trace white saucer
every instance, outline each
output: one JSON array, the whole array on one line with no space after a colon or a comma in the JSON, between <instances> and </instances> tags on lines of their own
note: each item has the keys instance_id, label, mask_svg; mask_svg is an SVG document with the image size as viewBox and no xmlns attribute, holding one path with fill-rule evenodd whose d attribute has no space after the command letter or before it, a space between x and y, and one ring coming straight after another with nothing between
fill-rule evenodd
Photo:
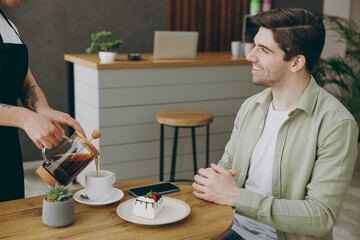
<instances>
[{"instance_id":1,"label":"white saucer","mask_svg":"<svg viewBox=\"0 0 360 240\"><path fill-rule=\"evenodd\" d=\"M113 189L111 195L109 199L105 201L99 202L94 201L90 199L85 199L80 196L82 194L86 195L86 190L84 189L79 191L75 193L74 198L77 202L88 205L95 206L101 206L110 204L118 201L123 198L124 194L120 189L114 188Z\"/></svg>"},{"instance_id":2,"label":"white saucer","mask_svg":"<svg viewBox=\"0 0 360 240\"><path fill-rule=\"evenodd\" d=\"M154 220L142 218L137 216L132 213L132 209L135 199L131 199L124 202L119 205L116 210L117 214L123 219L130 222L138 224L149 225L160 225L167 224L179 221L187 217L190 213L190 206L186 203L180 200L173 198L163 197L163 207Z\"/></svg>"}]
</instances>

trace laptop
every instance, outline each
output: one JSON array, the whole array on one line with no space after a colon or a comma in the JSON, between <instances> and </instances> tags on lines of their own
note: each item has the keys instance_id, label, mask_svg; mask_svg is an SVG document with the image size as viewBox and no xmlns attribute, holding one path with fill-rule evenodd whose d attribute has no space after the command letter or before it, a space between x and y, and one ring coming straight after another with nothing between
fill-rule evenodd
<instances>
[{"instance_id":1,"label":"laptop","mask_svg":"<svg viewBox=\"0 0 360 240\"><path fill-rule=\"evenodd\" d=\"M198 41L198 32L171 31L155 31L154 37L154 41L153 58L156 59L195 59L196 57Z\"/></svg>"}]
</instances>

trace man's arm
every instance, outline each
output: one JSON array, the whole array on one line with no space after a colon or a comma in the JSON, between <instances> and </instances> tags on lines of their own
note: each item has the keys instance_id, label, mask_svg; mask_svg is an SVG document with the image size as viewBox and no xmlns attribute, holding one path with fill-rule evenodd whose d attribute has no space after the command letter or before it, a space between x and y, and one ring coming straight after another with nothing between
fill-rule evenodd
<instances>
[{"instance_id":1,"label":"man's arm","mask_svg":"<svg viewBox=\"0 0 360 240\"><path fill-rule=\"evenodd\" d=\"M332 130L320 141L317 157L313 170L311 180L307 186L307 194L304 200L295 200L277 199L272 196L266 196L243 189L239 190L238 201L235 206L224 198L230 197L229 192L237 192L233 185L234 180L225 175L220 177L203 170L201 172L206 175L198 175L195 177L196 183L194 183L195 195L206 200L236 207L236 212L242 215L255 219L271 226L283 232L289 232L316 236L321 237L327 234L335 224L349 183L351 179L357 154L357 136L359 131L354 120L345 120L334 126ZM219 178L227 182L217 190Z\"/></svg>"},{"instance_id":2,"label":"man's arm","mask_svg":"<svg viewBox=\"0 0 360 240\"><path fill-rule=\"evenodd\" d=\"M238 203L241 189L238 186L233 177L237 175L237 171L231 169L227 170L215 164L211 164L211 168L203 169L199 169L198 174L194 176L195 181L193 184L194 191L193 193L196 197L212 202L220 204L225 205L236 207Z\"/></svg>"},{"instance_id":3,"label":"man's arm","mask_svg":"<svg viewBox=\"0 0 360 240\"><path fill-rule=\"evenodd\" d=\"M354 120L344 120L331 128L327 135L321 137L310 181L306 188L306 195L304 200L296 200L276 199L271 196L265 196L242 189L236 211L238 213L253 218L272 226L280 231L306 234L321 237L328 233L337 221L337 217L340 211L346 191L351 180L357 155L357 138L359 130Z\"/></svg>"}]
</instances>

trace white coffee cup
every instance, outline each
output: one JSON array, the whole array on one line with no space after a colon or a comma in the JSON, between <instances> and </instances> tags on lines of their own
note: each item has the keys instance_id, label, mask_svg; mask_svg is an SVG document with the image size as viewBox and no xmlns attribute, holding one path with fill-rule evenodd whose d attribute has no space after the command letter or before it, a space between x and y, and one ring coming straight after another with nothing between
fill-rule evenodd
<instances>
[{"instance_id":1,"label":"white coffee cup","mask_svg":"<svg viewBox=\"0 0 360 240\"><path fill-rule=\"evenodd\" d=\"M113 189L113 185L116 180L115 173L105 170L99 170L98 173L98 177L96 177L96 171L87 172L85 175L85 190L88 197L92 200L98 202L106 201L111 195Z\"/></svg>"},{"instance_id":2,"label":"white coffee cup","mask_svg":"<svg viewBox=\"0 0 360 240\"><path fill-rule=\"evenodd\" d=\"M246 58L247 56L252 50L255 46L255 44L251 42L248 42L244 43L244 52Z\"/></svg>"},{"instance_id":3,"label":"white coffee cup","mask_svg":"<svg viewBox=\"0 0 360 240\"><path fill-rule=\"evenodd\" d=\"M235 57L244 56L244 44L240 41L232 41L231 44L231 48L232 56Z\"/></svg>"}]
</instances>

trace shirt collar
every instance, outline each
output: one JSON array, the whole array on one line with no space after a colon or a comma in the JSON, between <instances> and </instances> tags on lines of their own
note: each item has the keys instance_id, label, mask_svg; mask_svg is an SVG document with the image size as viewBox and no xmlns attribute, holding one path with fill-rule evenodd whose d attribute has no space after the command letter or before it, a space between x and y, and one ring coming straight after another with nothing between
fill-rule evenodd
<instances>
[{"instance_id":1,"label":"shirt collar","mask_svg":"<svg viewBox=\"0 0 360 240\"><path fill-rule=\"evenodd\" d=\"M292 114L295 110L300 109L304 111L309 115L310 115L315 107L318 96L320 89L312 75L309 76L311 76L310 81L303 94L297 106L294 111L293 111L289 114ZM272 100L272 93L271 88L268 88L256 97L255 101L260 104L260 105L263 109L267 110L268 107Z\"/></svg>"},{"instance_id":2,"label":"shirt collar","mask_svg":"<svg viewBox=\"0 0 360 240\"><path fill-rule=\"evenodd\" d=\"M271 88L266 88L261 94L257 95L256 99L254 100L261 106L262 110L263 108L266 112L272 100L272 93Z\"/></svg>"},{"instance_id":3,"label":"shirt collar","mask_svg":"<svg viewBox=\"0 0 360 240\"><path fill-rule=\"evenodd\" d=\"M315 80L312 75L310 75L311 77L310 81L306 89L297 106L296 109L300 109L304 111L309 115L312 113L315 107L320 90L320 88L317 84Z\"/></svg>"}]
</instances>

